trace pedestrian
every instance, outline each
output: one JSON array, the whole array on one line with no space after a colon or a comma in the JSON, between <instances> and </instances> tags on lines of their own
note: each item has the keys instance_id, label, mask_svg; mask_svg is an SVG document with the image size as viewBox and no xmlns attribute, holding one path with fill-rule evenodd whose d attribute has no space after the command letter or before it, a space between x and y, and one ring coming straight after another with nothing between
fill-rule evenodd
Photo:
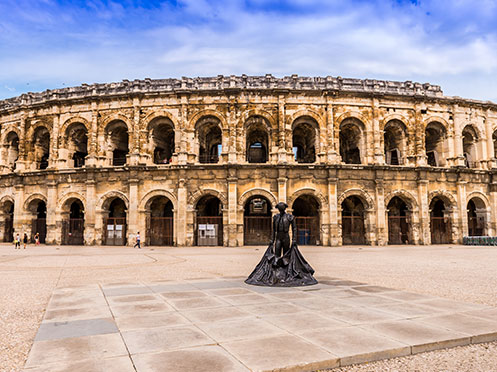
<instances>
[{"instance_id":1,"label":"pedestrian","mask_svg":"<svg viewBox=\"0 0 497 372\"><path fill-rule=\"evenodd\" d=\"M24 248L25 250L28 242L28 237L26 233L24 233L23 241L24 245Z\"/></svg>"},{"instance_id":2,"label":"pedestrian","mask_svg":"<svg viewBox=\"0 0 497 372\"><path fill-rule=\"evenodd\" d=\"M37 232L34 237L35 241L35 243L36 245L40 245L40 237L38 232Z\"/></svg>"},{"instance_id":3,"label":"pedestrian","mask_svg":"<svg viewBox=\"0 0 497 372\"><path fill-rule=\"evenodd\" d=\"M21 241L21 239L19 234L18 232L15 238L15 249L20 249Z\"/></svg>"},{"instance_id":4,"label":"pedestrian","mask_svg":"<svg viewBox=\"0 0 497 372\"><path fill-rule=\"evenodd\" d=\"M140 232L137 232L136 237L136 242L134 246L134 248L139 247L137 248L141 249L140 242Z\"/></svg>"}]
</instances>

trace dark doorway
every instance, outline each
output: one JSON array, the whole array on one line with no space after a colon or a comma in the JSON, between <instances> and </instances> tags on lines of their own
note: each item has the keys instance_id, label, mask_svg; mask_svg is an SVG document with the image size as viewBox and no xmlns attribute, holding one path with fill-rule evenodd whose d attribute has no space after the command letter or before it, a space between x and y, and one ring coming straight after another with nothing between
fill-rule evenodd
<instances>
[{"instance_id":1,"label":"dark doorway","mask_svg":"<svg viewBox=\"0 0 497 372\"><path fill-rule=\"evenodd\" d=\"M104 221L104 245L110 245L119 246L126 245L127 228L126 219L126 208L125 204L123 200L119 198L115 198L110 204L108 209L109 213L108 217Z\"/></svg>"},{"instance_id":2,"label":"dark doorway","mask_svg":"<svg viewBox=\"0 0 497 372\"><path fill-rule=\"evenodd\" d=\"M445 203L439 198L435 197L430 204L430 211L431 243L434 244L446 244L451 243L451 222L447 212L449 212L445 210Z\"/></svg>"},{"instance_id":3,"label":"dark doorway","mask_svg":"<svg viewBox=\"0 0 497 372\"><path fill-rule=\"evenodd\" d=\"M486 236L486 210L485 205L479 198L474 198L469 201L467 206L468 226L468 236Z\"/></svg>"},{"instance_id":4,"label":"dark doorway","mask_svg":"<svg viewBox=\"0 0 497 372\"><path fill-rule=\"evenodd\" d=\"M202 197L197 204L196 225L196 244L200 246L223 246L223 214L221 201L216 197L211 195L207 195Z\"/></svg>"},{"instance_id":5,"label":"dark doorway","mask_svg":"<svg viewBox=\"0 0 497 372\"><path fill-rule=\"evenodd\" d=\"M342 201L342 245L357 245L366 243L365 235L364 212L364 206L361 200L356 196L351 196Z\"/></svg>"},{"instance_id":6,"label":"dark doorway","mask_svg":"<svg viewBox=\"0 0 497 372\"><path fill-rule=\"evenodd\" d=\"M246 203L244 209L244 245L267 245L271 239L271 233L272 229L271 222L272 221L271 212L272 207L270 202L263 196L252 196Z\"/></svg>"},{"instance_id":7,"label":"dark doorway","mask_svg":"<svg viewBox=\"0 0 497 372\"><path fill-rule=\"evenodd\" d=\"M77 199L70 204L69 219L64 221L63 225L62 234L62 244L67 245L84 245L84 210L82 202Z\"/></svg>"},{"instance_id":8,"label":"dark doorway","mask_svg":"<svg viewBox=\"0 0 497 372\"><path fill-rule=\"evenodd\" d=\"M39 242L44 244L46 240L47 227L46 222L46 212L47 214L46 203L43 201L39 201L36 208L36 218L32 222L32 236L31 238L34 243L35 239L36 232L39 234Z\"/></svg>"},{"instance_id":9,"label":"dark doorway","mask_svg":"<svg viewBox=\"0 0 497 372\"><path fill-rule=\"evenodd\" d=\"M4 234L3 241L6 242L12 242L14 239L13 235L14 233L13 225L14 217L14 204L11 202L6 202L4 206L4 211L5 215Z\"/></svg>"},{"instance_id":10,"label":"dark doorway","mask_svg":"<svg viewBox=\"0 0 497 372\"><path fill-rule=\"evenodd\" d=\"M292 206L294 217L295 215L297 230L297 244L302 245L315 245L319 244L320 240L319 204L315 197L308 195L302 195L295 200Z\"/></svg>"},{"instance_id":11,"label":"dark doorway","mask_svg":"<svg viewBox=\"0 0 497 372\"><path fill-rule=\"evenodd\" d=\"M148 227L147 229L148 233L148 245L159 246L170 246L174 245L174 233L173 235L174 228L173 205L169 199L163 196L159 196L154 198L150 206L150 216L147 223Z\"/></svg>"},{"instance_id":12,"label":"dark doorway","mask_svg":"<svg viewBox=\"0 0 497 372\"><path fill-rule=\"evenodd\" d=\"M408 219L408 208L406 203L399 197L395 197L390 200L387 207L388 211L388 229L389 239L388 244L409 244L410 240L410 231Z\"/></svg>"}]
</instances>

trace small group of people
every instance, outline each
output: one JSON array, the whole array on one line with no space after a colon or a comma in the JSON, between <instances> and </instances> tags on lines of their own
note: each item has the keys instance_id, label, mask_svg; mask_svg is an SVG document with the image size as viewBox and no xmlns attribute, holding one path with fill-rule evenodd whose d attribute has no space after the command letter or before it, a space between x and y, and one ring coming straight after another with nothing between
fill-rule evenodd
<instances>
[{"instance_id":1,"label":"small group of people","mask_svg":"<svg viewBox=\"0 0 497 372\"><path fill-rule=\"evenodd\" d=\"M24 233L22 239L19 233L18 232L14 238L15 249L21 249L21 241L22 241L24 248L25 249L26 249L28 242L28 237L27 233ZM34 237L35 243L36 245L40 245L40 236L38 232L37 232Z\"/></svg>"}]
</instances>

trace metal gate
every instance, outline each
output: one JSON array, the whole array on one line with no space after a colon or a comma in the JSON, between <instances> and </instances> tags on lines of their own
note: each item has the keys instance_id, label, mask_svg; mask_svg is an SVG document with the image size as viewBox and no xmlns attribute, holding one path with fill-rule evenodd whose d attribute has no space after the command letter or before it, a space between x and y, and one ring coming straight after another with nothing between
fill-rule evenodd
<instances>
[{"instance_id":1,"label":"metal gate","mask_svg":"<svg viewBox=\"0 0 497 372\"><path fill-rule=\"evenodd\" d=\"M431 217L430 221L431 237L431 244L446 244L451 243L451 224L449 219L445 217Z\"/></svg>"},{"instance_id":2,"label":"metal gate","mask_svg":"<svg viewBox=\"0 0 497 372\"><path fill-rule=\"evenodd\" d=\"M14 240L13 233L14 233L13 226L13 219L11 218L7 218L5 221L4 232L4 236L3 241L6 242L11 242Z\"/></svg>"},{"instance_id":3,"label":"metal gate","mask_svg":"<svg viewBox=\"0 0 497 372\"><path fill-rule=\"evenodd\" d=\"M388 216L388 228L389 240L388 244L409 244L409 227L406 216Z\"/></svg>"},{"instance_id":4,"label":"metal gate","mask_svg":"<svg viewBox=\"0 0 497 372\"><path fill-rule=\"evenodd\" d=\"M44 244L46 240L46 235L47 229L46 222L46 218L37 218L32 221L32 227L31 236L32 242L36 241L35 240L34 238L36 233L40 234L39 235L39 241Z\"/></svg>"},{"instance_id":5,"label":"metal gate","mask_svg":"<svg viewBox=\"0 0 497 372\"><path fill-rule=\"evenodd\" d=\"M317 245L320 239L320 234L319 216L295 216L297 231L296 230L297 237L297 244L302 245Z\"/></svg>"},{"instance_id":6,"label":"metal gate","mask_svg":"<svg viewBox=\"0 0 497 372\"><path fill-rule=\"evenodd\" d=\"M148 241L148 245L161 246L171 246L174 244L173 235L173 217L150 217L148 220L148 227L147 231L149 232Z\"/></svg>"},{"instance_id":7,"label":"metal gate","mask_svg":"<svg viewBox=\"0 0 497 372\"><path fill-rule=\"evenodd\" d=\"M199 225L206 225L208 224L213 225L217 225L217 246L223 246L223 216L197 216L196 218L195 239L196 245L199 245L199 239L198 241L199 231Z\"/></svg>"},{"instance_id":8,"label":"metal gate","mask_svg":"<svg viewBox=\"0 0 497 372\"><path fill-rule=\"evenodd\" d=\"M126 245L126 217L109 217L104 220L104 245L114 245L119 246Z\"/></svg>"},{"instance_id":9,"label":"metal gate","mask_svg":"<svg viewBox=\"0 0 497 372\"><path fill-rule=\"evenodd\" d=\"M71 218L71 219L64 221L62 227L62 245L84 245L84 218Z\"/></svg>"},{"instance_id":10,"label":"metal gate","mask_svg":"<svg viewBox=\"0 0 497 372\"><path fill-rule=\"evenodd\" d=\"M468 235L471 236L484 236L485 234L484 223L484 219L480 217L481 218L479 218L475 216L468 216Z\"/></svg>"},{"instance_id":11,"label":"metal gate","mask_svg":"<svg viewBox=\"0 0 497 372\"><path fill-rule=\"evenodd\" d=\"M244 245L264 245L268 244L271 239L271 232L272 216L244 216Z\"/></svg>"},{"instance_id":12,"label":"metal gate","mask_svg":"<svg viewBox=\"0 0 497 372\"><path fill-rule=\"evenodd\" d=\"M363 216L342 216L342 245L352 245L365 244L365 233L364 220Z\"/></svg>"}]
</instances>

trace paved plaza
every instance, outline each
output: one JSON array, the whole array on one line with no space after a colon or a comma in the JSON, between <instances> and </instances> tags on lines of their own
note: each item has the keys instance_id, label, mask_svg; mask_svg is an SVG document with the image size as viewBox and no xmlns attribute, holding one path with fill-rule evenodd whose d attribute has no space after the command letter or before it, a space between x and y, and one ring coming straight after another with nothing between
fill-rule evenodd
<instances>
[{"instance_id":1,"label":"paved plaza","mask_svg":"<svg viewBox=\"0 0 497 372\"><path fill-rule=\"evenodd\" d=\"M271 371L276 370L309 371L408 355L438 349L497 340L497 308L484 305L465 303L334 278L322 278L319 285L296 288L273 288L248 286L241 278L231 279L126 283L58 288L54 291L26 364L25 372L53 372L82 370L107 372L244 371Z\"/></svg>"},{"instance_id":2,"label":"paved plaza","mask_svg":"<svg viewBox=\"0 0 497 372\"><path fill-rule=\"evenodd\" d=\"M1 324L2 371L50 372L71 371L254 371L274 370L310 371L336 367L340 371L414 370L423 371L494 371L497 343L497 312L495 293L495 249L488 247L441 246L437 247L303 247L302 251L317 271L318 285L298 288L273 288L249 286L242 281L261 257L263 247L227 248L166 248L144 249L97 247L31 247L27 250L14 251L11 246L1 246L0 281L7 292L2 293Z\"/></svg>"}]
</instances>

